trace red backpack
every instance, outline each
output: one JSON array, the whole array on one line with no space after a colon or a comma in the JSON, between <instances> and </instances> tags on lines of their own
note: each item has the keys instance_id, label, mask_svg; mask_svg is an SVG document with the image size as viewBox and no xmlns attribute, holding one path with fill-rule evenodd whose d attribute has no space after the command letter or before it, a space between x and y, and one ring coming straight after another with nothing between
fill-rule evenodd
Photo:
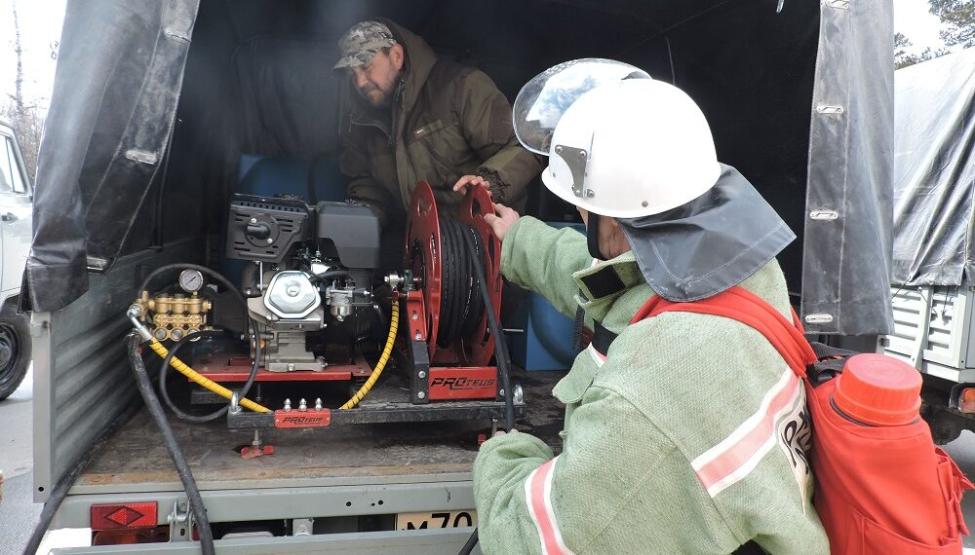
<instances>
[{"instance_id":1,"label":"red backpack","mask_svg":"<svg viewBox=\"0 0 975 555\"><path fill-rule=\"evenodd\" d=\"M962 536L968 534L961 510L962 492L974 487L946 453L934 445L929 427L918 415L920 380L917 370L895 359L877 354L854 355L840 364L820 361L804 335L799 319L793 312L793 323L761 298L736 286L716 296L694 302L674 303L655 295L637 312L631 323L666 312L690 312L720 316L739 321L764 335L804 383L814 431L810 461L815 480L814 505L828 535L832 554L945 554L962 552Z\"/></svg>"}]
</instances>

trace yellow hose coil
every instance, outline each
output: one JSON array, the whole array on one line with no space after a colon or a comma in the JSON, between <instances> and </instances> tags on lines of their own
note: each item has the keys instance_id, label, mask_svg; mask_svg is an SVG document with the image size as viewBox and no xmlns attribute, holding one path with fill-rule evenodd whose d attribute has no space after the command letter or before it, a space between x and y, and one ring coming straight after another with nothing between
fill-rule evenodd
<instances>
[{"instance_id":1,"label":"yellow hose coil","mask_svg":"<svg viewBox=\"0 0 975 555\"><path fill-rule=\"evenodd\" d=\"M179 372L195 383L216 394L226 399L230 400L234 392L201 375L176 357L171 358L171 366ZM271 412L269 409L246 398L241 398L238 403L243 407L256 412L265 413ZM152 339L149 344L150 348L160 357L165 359L169 352L159 341Z\"/></svg>"},{"instance_id":2,"label":"yellow hose coil","mask_svg":"<svg viewBox=\"0 0 975 555\"><path fill-rule=\"evenodd\" d=\"M340 410L346 410L355 407L371 390L382 373L391 355L397 334L399 319L399 309L398 302L394 300L392 304L390 327L386 343L380 358L372 372L367 380L355 394L344 404L340 408Z\"/></svg>"}]
</instances>

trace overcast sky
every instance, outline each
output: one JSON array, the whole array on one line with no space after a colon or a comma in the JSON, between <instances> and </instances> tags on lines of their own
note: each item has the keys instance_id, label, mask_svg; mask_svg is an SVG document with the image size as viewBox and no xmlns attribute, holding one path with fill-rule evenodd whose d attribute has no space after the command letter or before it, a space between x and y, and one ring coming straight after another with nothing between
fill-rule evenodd
<instances>
[{"instance_id":1,"label":"overcast sky","mask_svg":"<svg viewBox=\"0 0 975 555\"><path fill-rule=\"evenodd\" d=\"M53 84L56 61L52 56L61 32L65 7L65 0L16 0L23 52L24 95L28 102L35 102L45 105L49 101ZM13 94L15 88L16 60L14 49L13 0L0 0L0 97L0 102L7 103L9 94Z\"/></svg>"},{"instance_id":2,"label":"overcast sky","mask_svg":"<svg viewBox=\"0 0 975 555\"><path fill-rule=\"evenodd\" d=\"M920 51L927 47L934 49L941 48L945 46L939 36L940 20L929 12L928 0L894 0L894 30L903 34L914 44L911 50Z\"/></svg>"},{"instance_id":3,"label":"overcast sky","mask_svg":"<svg viewBox=\"0 0 975 555\"><path fill-rule=\"evenodd\" d=\"M12 8L16 1L21 28L25 82L24 93L28 100L45 106L49 101L53 84L56 61L52 57L63 23L65 4L64 0L0 0L0 101L6 103L8 94L12 94L14 87L15 65ZM913 42L915 50L922 50L926 47L939 48L945 46L938 36L939 20L928 12L928 0L894 0L895 31L903 33Z\"/></svg>"}]
</instances>

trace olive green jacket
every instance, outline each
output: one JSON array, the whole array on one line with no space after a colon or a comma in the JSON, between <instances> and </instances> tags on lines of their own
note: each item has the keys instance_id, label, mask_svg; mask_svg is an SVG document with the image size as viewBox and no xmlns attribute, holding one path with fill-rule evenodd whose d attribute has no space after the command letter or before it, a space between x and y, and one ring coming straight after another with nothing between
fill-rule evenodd
<instances>
[{"instance_id":1,"label":"olive green jacket","mask_svg":"<svg viewBox=\"0 0 975 555\"><path fill-rule=\"evenodd\" d=\"M556 385L553 394L567 406L561 450L527 433L515 432L490 439L482 445L474 467L474 488L482 550L488 554L588 553L603 554L728 554L751 540L772 554L828 554L828 541L811 501L812 480L805 454L811 437L803 386L772 345L755 330L739 322L712 315L675 312L629 324L636 311L652 294L631 253L594 265L583 236L574 230L558 230L525 216L510 229L502 244L502 270L507 279L545 295L561 312L571 315L578 306L619 336L604 355L591 347L578 355L569 373ZM791 313L784 277L774 259L741 284L785 314Z\"/></svg>"},{"instance_id":2,"label":"olive green jacket","mask_svg":"<svg viewBox=\"0 0 975 555\"><path fill-rule=\"evenodd\" d=\"M340 169L349 179L347 196L369 205L379 212L384 221L402 221L417 181L427 180L433 188L439 205L450 207L459 202L461 196L450 189L462 175L479 175L489 180L495 200L517 207L523 203L527 186L541 171L540 159L520 146L513 132L510 104L488 76L481 71L439 59L423 39L390 21L385 21L404 48L407 55L403 75L395 91L392 108L375 109L351 89L351 82L346 78L346 97L351 108L342 120L343 151L340 160Z\"/></svg>"}]
</instances>

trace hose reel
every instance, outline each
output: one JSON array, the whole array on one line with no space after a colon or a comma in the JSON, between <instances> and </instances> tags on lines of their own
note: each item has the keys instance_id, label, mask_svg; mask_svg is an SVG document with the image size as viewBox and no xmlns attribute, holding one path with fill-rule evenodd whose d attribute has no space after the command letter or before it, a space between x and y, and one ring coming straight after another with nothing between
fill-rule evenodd
<instances>
[{"instance_id":1,"label":"hose reel","mask_svg":"<svg viewBox=\"0 0 975 555\"><path fill-rule=\"evenodd\" d=\"M452 212L438 208L432 188L425 182L419 182L413 194L406 236L405 266L412 269L414 275L419 277L426 310L426 335L431 362L472 366L486 366L492 357L494 338L488 331L485 304L478 290L478 277L471 261L466 234L472 239L484 267L489 294L496 318L500 318L501 281L500 266L500 244L483 217L493 212L493 205L486 190L474 188Z\"/></svg>"}]
</instances>

